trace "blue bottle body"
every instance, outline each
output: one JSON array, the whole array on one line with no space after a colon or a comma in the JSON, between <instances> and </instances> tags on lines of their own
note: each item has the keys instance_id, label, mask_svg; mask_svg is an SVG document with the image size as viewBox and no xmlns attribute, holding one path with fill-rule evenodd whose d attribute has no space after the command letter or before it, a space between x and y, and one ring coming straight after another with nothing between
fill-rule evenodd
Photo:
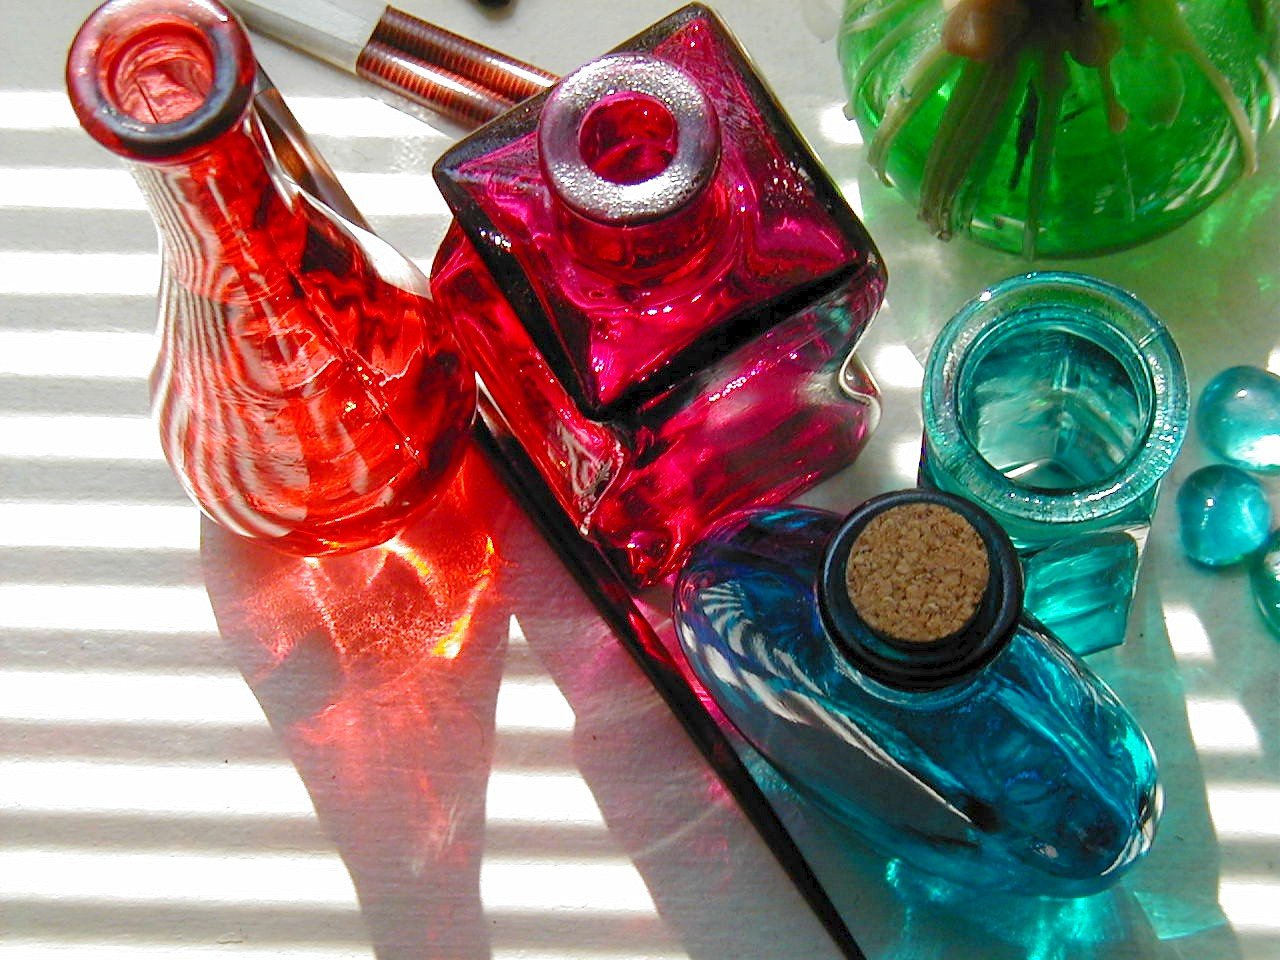
<instances>
[{"instance_id":1,"label":"blue bottle body","mask_svg":"<svg viewBox=\"0 0 1280 960\"><path fill-rule=\"evenodd\" d=\"M817 592L824 552L842 520L826 512L794 507L739 512L713 528L684 565L676 589L676 621L682 645L694 671L736 727L800 793L865 836L878 849L960 883L1038 895L1081 897L1108 886L1147 850L1153 838L1160 802L1154 757L1143 733L1114 694L1065 647L1031 620L1019 620L1008 643L991 661L958 683L927 691L899 690L875 681L853 666L823 622Z\"/></svg>"}]
</instances>

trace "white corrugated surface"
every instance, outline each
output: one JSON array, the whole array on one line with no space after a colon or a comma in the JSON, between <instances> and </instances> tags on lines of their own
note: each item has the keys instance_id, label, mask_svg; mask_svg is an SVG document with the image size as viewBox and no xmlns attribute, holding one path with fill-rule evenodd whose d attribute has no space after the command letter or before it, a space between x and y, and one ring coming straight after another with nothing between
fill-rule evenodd
<instances>
[{"instance_id":1,"label":"white corrugated surface","mask_svg":"<svg viewBox=\"0 0 1280 960\"><path fill-rule=\"evenodd\" d=\"M145 419L155 261L152 226L121 166L76 129L59 88L65 46L92 2L0 3L6 26L0 80L0 960L167 958L439 958L832 957L825 937L645 683L617 650L547 550L517 516L505 520L500 607L467 668L441 681L428 667L366 684L360 703L337 700L332 655L300 645L285 662L215 624L205 586L226 604L240 582L207 545L202 563L197 516L169 476ZM871 957L1273 958L1279 954L1280 646L1261 629L1240 574L1203 575L1180 558L1168 494L1153 533L1129 644L1093 660L1139 714L1162 757L1169 813L1152 857L1117 891L1088 909L1038 907L1035 944L988 915L903 910L878 878L884 864L867 854L840 855L828 827L789 815ZM793 4L729 0L717 4L848 194L862 206L893 274L889 303L865 351L885 390L886 418L858 468L816 495L835 506L914 480L920 364L930 334L969 294L1021 265L991 252L924 239L909 210L865 171L855 130L840 119L837 71L822 0ZM1280 156L1274 136L1263 149L1264 173L1221 204L1243 227L1211 248L1194 225L1132 254L1092 260L1086 269L1138 291L1178 335L1196 390L1221 367L1280 355L1277 317ZM380 231L426 265L448 221L427 171L455 131L406 119L347 78L271 43L258 44L265 66ZM669 12L670 3L518 0L501 15L455 0L401 6L559 72ZM1208 460L1192 437L1165 490ZM319 608L342 603L300 572Z\"/></svg>"}]
</instances>

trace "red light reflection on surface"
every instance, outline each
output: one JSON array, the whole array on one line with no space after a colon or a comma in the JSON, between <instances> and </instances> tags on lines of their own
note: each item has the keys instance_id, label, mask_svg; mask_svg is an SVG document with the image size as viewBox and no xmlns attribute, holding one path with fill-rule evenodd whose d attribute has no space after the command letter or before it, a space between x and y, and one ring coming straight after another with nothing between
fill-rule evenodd
<instances>
[{"instance_id":1,"label":"red light reflection on surface","mask_svg":"<svg viewBox=\"0 0 1280 960\"><path fill-rule=\"evenodd\" d=\"M460 474L435 507L391 543L352 554L308 559L287 556L204 523L202 556L207 585L223 637L308 788L322 823L338 846L352 874L375 945L395 951L411 945L423 955L461 956L485 941L478 887L486 786L492 759L495 704L507 639L507 607L495 582L500 565L494 531L518 515L480 454L468 453Z\"/></svg>"},{"instance_id":2,"label":"red light reflection on surface","mask_svg":"<svg viewBox=\"0 0 1280 960\"><path fill-rule=\"evenodd\" d=\"M474 449L441 502L394 541L379 548L310 560L293 558L204 523L202 557L206 582L226 648L242 671L313 799L320 820L351 873L377 957L490 960L489 945L539 949L552 929L580 946L615 940L638 957L673 952L672 931L692 955L724 951L724 930L741 928L740 956L755 946L751 926L736 925L737 895L758 889L762 876L774 876L775 893L752 908L765 925L794 923L799 904L712 771L540 533ZM483 902L479 868L486 846L500 857L596 862L604 849L630 861L643 877L662 920L587 911L566 926L564 917L527 915L497 901ZM590 825L559 823L558 811L530 803L526 818L486 823L485 805L499 736L507 780L557 773L582 776L603 818L598 837ZM554 684L573 712L572 729L554 733L496 724L495 707L503 670L537 674ZM678 654L652 631L646 655L666 663ZM522 640L508 649L513 622Z\"/></svg>"},{"instance_id":3,"label":"red light reflection on surface","mask_svg":"<svg viewBox=\"0 0 1280 960\"><path fill-rule=\"evenodd\" d=\"M424 518L387 543L348 555L319 558L292 558L207 527L204 535L206 572L221 625L225 615L253 630L265 655L249 677L251 684L289 659L316 630L332 640L336 665L351 683L359 676L367 683L391 679L406 671L419 671L428 658L456 659L467 641L469 627L494 577L497 560L493 539L477 504L494 499L473 495L474 488L497 483L478 456L469 456L458 479ZM219 599L235 601L224 610Z\"/></svg>"}]
</instances>

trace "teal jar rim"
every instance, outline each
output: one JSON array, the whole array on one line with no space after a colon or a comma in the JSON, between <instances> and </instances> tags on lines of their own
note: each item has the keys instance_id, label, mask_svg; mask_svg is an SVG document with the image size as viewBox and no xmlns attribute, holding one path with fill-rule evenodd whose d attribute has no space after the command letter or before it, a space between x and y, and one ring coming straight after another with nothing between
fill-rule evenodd
<instances>
[{"instance_id":1,"label":"teal jar rim","mask_svg":"<svg viewBox=\"0 0 1280 960\"><path fill-rule=\"evenodd\" d=\"M978 500L1010 516L1037 522L1072 522L1107 516L1131 504L1157 484L1175 460L1185 437L1189 414L1189 392L1182 358L1170 333L1158 317L1135 296L1114 284L1086 275L1064 271L1041 271L1015 275L992 285L962 307L942 329L926 361L922 397L925 442L930 457ZM961 420L960 384L976 350L1008 318L1003 309L1020 296L1038 308L1062 306L1065 325L1073 313L1082 323L1107 332L1108 338L1131 354L1117 360L1140 364L1149 392L1146 427L1122 464L1096 483L1059 492L1023 486L990 464L972 442Z\"/></svg>"}]
</instances>

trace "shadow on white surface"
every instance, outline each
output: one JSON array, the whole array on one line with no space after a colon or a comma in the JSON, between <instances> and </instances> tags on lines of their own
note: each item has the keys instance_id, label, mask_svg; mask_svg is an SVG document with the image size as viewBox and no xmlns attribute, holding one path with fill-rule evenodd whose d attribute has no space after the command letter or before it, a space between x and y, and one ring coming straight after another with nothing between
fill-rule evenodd
<instances>
[{"instance_id":1,"label":"shadow on white surface","mask_svg":"<svg viewBox=\"0 0 1280 960\"><path fill-rule=\"evenodd\" d=\"M785 934L795 956L828 956L822 933L681 731L479 455L473 452L446 499L387 547L316 560L290 558L204 523L202 557L206 582L224 641L302 777L324 827L350 871L377 956L744 957ZM748 925L733 922L744 903L758 904Z\"/></svg>"}]
</instances>

